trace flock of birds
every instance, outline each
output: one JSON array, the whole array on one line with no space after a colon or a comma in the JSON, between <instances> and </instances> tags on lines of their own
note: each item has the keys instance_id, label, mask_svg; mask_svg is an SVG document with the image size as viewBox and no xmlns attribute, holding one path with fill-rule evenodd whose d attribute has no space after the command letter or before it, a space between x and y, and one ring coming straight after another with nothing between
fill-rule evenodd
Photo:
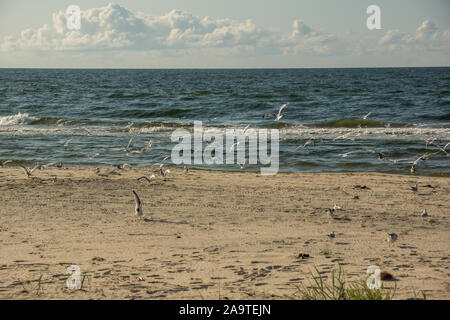
<instances>
[{"instance_id":1,"label":"flock of birds","mask_svg":"<svg viewBox=\"0 0 450 320\"><path fill-rule=\"evenodd\" d=\"M379 160L385 161L386 160L396 163L406 161L411 164L410 171L412 173L416 172L416 167L420 161L426 161L432 156L442 152L447 156L449 156L446 150L450 143L443 146L439 145L436 138L426 140L426 148L431 145L438 149L426 153L415 159L388 159L384 153L374 150L367 151L377 155ZM134 137L131 137L126 146L108 148L108 150L117 151L123 151L128 156L135 154L141 154L150 149L154 141L150 140L147 144L140 148L133 147ZM62 167L62 163L53 162L43 165L38 164L31 168L27 168L21 164L18 164L23 170L27 178L31 178L36 170L44 170L51 166ZM138 218L143 216L142 201L134 189L132 191L135 201L135 214ZM283 116L282 112L289 105L285 102L279 109L277 114L269 113L264 114L262 118L268 118L273 117L275 121L279 121ZM156 163L159 167L156 172L164 178L170 173L170 169L163 169L164 163L169 157L165 157L160 163ZM333 208L327 208L326 211L329 218L335 219L337 210L343 209L339 205L335 204ZM315 139L309 139L302 145L298 146L295 150L307 148L315 145ZM398 239L398 235L394 233L388 233L386 241L391 245ZM151 184L155 176L154 174L149 177L143 175L136 180L140 181L146 181ZM116 164L111 165L118 170L123 170L132 166L124 162L124 164ZM364 151L358 149L338 155L345 158L352 154L359 153ZM333 140L349 138L352 132L334 138ZM12 160L0 161L0 167L3 167L10 163L15 162ZM62 146L68 147L73 138L69 138ZM365 121L373 112L372 110L361 118ZM425 208L420 216L424 218L429 216ZM88 157L92 160L101 154L98 152ZM414 192L418 192L418 184L410 188ZM331 239L336 237L335 233L332 232L327 236ZM231 146L230 151L234 149L240 142L236 142ZM246 158L244 163L238 163L241 169L245 168ZM96 168L95 173L101 177L100 168ZM87 133L88 136L92 136L92 132L85 128L83 128ZM248 124L241 133L245 133L250 126ZM130 128L134 125L130 122L126 128ZM188 172L188 168L184 165L184 173ZM52 180L56 183L56 176ZM354 140L355 136L349 139Z\"/></svg>"},{"instance_id":2,"label":"flock of birds","mask_svg":"<svg viewBox=\"0 0 450 320\"><path fill-rule=\"evenodd\" d=\"M337 204L335 204L333 208L327 208L326 211L328 218L332 219L336 219L337 218L337 214L336 214L338 210L342 210L342 207ZM387 237L386 240L389 244L390 245L394 244L397 240L399 236L395 233L387 233ZM420 215L421 218L427 218L430 216L425 208ZM410 189L414 192L418 192L419 187L417 183L416 182L415 186L411 186ZM334 231L327 235L330 239L332 239L336 237ZM434 188L432 189L436 188L430 185L425 185L425 187Z\"/></svg>"}]
</instances>

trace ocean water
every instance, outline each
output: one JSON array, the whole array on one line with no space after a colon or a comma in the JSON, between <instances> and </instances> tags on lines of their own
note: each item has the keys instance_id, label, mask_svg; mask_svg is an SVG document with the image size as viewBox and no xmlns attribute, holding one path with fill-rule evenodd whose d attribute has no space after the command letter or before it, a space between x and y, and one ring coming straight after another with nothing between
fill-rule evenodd
<instances>
[{"instance_id":1,"label":"ocean water","mask_svg":"<svg viewBox=\"0 0 450 320\"><path fill-rule=\"evenodd\" d=\"M10 159L26 165L41 164L57 161L66 166L86 166L105 167L125 162L133 166L153 166L169 155L175 144L169 139L174 129L183 128L192 131L194 119L202 121L205 130L217 129L223 132L227 129L243 127L276 129L280 130L280 172L316 172L369 171L399 173L409 173L410 163L435 147L426 145L425 140L435 138L436 143L442 146L450 141L450 68L303 69L231 69L209 70L98 70L40 69L0 69L0 160ZM449 175L450 171L450 158L442 151L417 165L417 174ZM123 151L111 149L126 145L132 135L134 147L142 147L150 140L156 141L149 150L141 154L126 155ZM189 166L214 170L242 170L237 164ZM283 103L289 103L280 121L262 117L266 113L276 113ZM261 165L249 165L243 170L257 171ZM382 152L386 158L380 161L373 151ZM305 148L296 148L311 139L315 140ZM339 154L359 150L344 158ZM66 148L63 143L72 138ZM166 166L174 166L168 159ZM407 159L397 162L389 160Z\"/></svg>"}]
</instances>

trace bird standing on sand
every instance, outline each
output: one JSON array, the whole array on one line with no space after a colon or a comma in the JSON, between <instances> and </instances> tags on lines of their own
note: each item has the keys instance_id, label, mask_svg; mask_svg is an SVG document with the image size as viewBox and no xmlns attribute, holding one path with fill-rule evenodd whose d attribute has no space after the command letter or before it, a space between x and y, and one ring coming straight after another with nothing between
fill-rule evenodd
<instances>
[{"instance_id":1,"label":"bird standing on sand","mask_svg":"<svg viewBox=\"0 0 450 320\"><path fill-rule=\"evenodd\" d=\"M334 219L335 215L335 209L333 209L327 208L327 213L328 217Z\"/></svg>"},{"instance_id":2,"label":"bird standing on sand","mask_svg":"<svg viewBox=\"0 0 450 320\"><path fill-rule=\"evenodd\" d=\"M135 191L133 189L132 191L134 195L135 201L135 212L136 216L141 217L143 214L142 207L142 203L139 197Z\"/></svg>"},{"instance_id":3,"label":"bird standing on sand","mask_svg":"<svg viewBox=\"0 0 450 320\"><path fill-rule=\"evenodd\" d=\"M412 186L411 189L412 191L417 192L418 190L418 186L416 182L415 186Z\"/></svg>"},{"instance_id":4,"label":"bird standing on sand","mask_svg":"<svg viewBox=\"0 0 450 320\"><path fill-rule=\"evenodd\" d=\"M343 208L337 204L335 204L333 208L334 212L336 210L340 210Z\"/></svg>"},{"instance_id":5,"label":"bird standing on sand","mask_svg":"<svg viewBox=\"0 0 450 320\"><path fill-rule=\"evenodd\" d=\"M386 241L390 244L392 244L398 239L398 235L394 233L389 233L388 232L387 237Z\"/></svg>"},{"instance_id":6,"label":"bird standing on sand","mask_svg":"<svg viewBox=\"0 0 450 320\"><path fill-rule=\"evenodd\" d=\"M424 209L421 215L422 218L428 217L429 216L426 210L427 209Z\"/></svg>"},{"instance_id":7,"label":"bird standing on sand","mask_svg":"<svg viewBox=\"0 0 450 320\"><path fill-rule=\"evenodd\" d=\"M331 233L327 235L330 239L331 239L335 238L335 234L336 233L332 232Z\"/></svg>"}]
</instances>

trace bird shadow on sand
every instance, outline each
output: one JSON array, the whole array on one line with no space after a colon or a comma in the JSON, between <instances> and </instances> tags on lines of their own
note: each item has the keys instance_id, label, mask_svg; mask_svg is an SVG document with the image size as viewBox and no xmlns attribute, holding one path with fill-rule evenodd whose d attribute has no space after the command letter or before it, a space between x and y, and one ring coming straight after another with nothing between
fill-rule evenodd
<instances>
[{"instance_id":1,"label":"bird shadow on sand","mask_svg":"<svg viewBox=\"0 0 450 320\"><path fill-rule=\"evenodd\" d=\"M347 217L333 217L333 220L340 221L347 221L347 222L351 221L351 219Z\"/></svg>"},{"instance_id":2,"label":"bird shadow on sand","mask_svg":"<svg viewBox=\"0 0 450 320\"><path fill-rule=\"evenodd\" d=\"M154 222L173 224L190 224L186 221L171 221L163 219L158 219L144 218L143 222L151 222L156 223Z\"/></svg>"}]
</instances>

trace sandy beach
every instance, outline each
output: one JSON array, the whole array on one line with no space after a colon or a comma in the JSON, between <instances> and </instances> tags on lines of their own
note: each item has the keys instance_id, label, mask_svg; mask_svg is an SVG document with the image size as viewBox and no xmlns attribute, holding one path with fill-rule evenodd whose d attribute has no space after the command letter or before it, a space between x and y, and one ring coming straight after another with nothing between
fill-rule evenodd
<instances>
[{"instance_id":1,"label":"sandy beach","mask_svg":"<svg viewBox=\"0 0 450 320\"><path fill-rule=\"evenodd\" d=\"M325 278L341 265L348 280L366 280L369 265L377 265L394 276L394 281L383 281L384 287L397 288L394 299L420 298L424 292L428 299L450 299L450 220L450 178L369 173L280 174L268 176L244 172L228 172L173 169L165 179L158 175L152 184L136 179L154 173L152 168L123 170L102 169L99 176L93 168L52 168L34 173L34 177L28 179L20 167L0 168L0 299L300 299L296 286L310 283L315 266ZM71 290L66 287L68 265L79 265L84 280L82 290ZM134 214L133 189L138 193L143 203L144 219L137 219ZM325 212L336 203L341 206L333 220ZM385 241L387 232L398 234L398 239L392 246ZM419 217L424 208L429 212L429 218ZM418 192L411 191L410 187L418 183ZM330 239L327 235L333 231L337 237Z\"/></svg>"}]
</instances>

